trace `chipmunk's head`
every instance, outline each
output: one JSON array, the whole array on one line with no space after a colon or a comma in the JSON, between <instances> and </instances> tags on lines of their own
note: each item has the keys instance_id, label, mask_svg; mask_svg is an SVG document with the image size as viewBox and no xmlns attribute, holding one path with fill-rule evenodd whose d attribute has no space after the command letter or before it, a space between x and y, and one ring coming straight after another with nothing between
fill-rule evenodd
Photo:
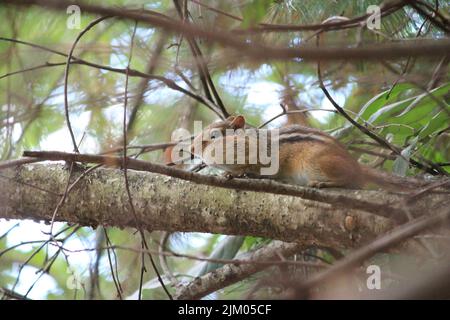
<instances>
[{"instance_id":1,"label":"chipmunk's head","mask_svg":"<svg viewBox=\"0 0 450 320\"><path fill-rule=\"evenodd\" d=\"M227 134L227 130L232 130L243 129L245 125L245 117L238 115L240 116L231 116L226 119L221 121L215 122L206 127L200 134L195 137L191 146L191 152L192 158L195 156L200 156L205 148L215 140L224 136Z\"/></svg>"}]
</instances>

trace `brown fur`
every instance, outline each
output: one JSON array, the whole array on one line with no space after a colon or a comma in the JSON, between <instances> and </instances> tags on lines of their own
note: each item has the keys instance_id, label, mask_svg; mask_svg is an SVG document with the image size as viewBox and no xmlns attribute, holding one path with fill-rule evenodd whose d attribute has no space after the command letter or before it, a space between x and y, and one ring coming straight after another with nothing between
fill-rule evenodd
<instances>
[{"instance_id":1,"label":"brown fur","mask_svg":"<svg viewBox=\"0 0 450 320\"><path fill-rule=\"evenodd\" d=\"M304 185L312 187L336 187L361 188L370 182L389 189L402 189L408 186L399 178L359 164L341 143L323 131L298 125L293 125L279 129L279 169L276 175L267 177L274 179L285 181L290 183ZM202 151L210 152L218 143L231 142L227 144L228 148L235 148L239 139L246 139L245 151L248 155L249 144L257 144L258 142L255 138L246 136L224 136L213 140L208 138L212 130L220 130L224 134L226 129L236 129L243 128L246 120L241 116L236 117L230 117L224 121L212 124L206 128L202 134L194 139L202 139ZM262 167L261 163L253 164L239 164L235 161L235 164L223 164L217 165L210 163L210 165L218 167L235 176L247 175L258 176ZM208 163L209 157L205 156L204 160ZM224 160L226 151L224 147ZM235 151L235 160L237 156Z\"/></svg>"}]
</instances>

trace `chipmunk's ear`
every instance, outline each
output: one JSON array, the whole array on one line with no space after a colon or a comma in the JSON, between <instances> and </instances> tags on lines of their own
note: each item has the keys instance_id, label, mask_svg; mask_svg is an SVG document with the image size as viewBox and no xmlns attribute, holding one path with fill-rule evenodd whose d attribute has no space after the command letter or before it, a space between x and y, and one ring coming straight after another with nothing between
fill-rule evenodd
<instances>
[{"instance_id":1,"label":"chipmunk's ear","mask_svg":"<svg viewBox=\"0 0 450 320\"><path fill-rule=\"evenodd\" d=\"M245 118L242 116L237 116L232 120L231 125L234 129L237 129L244 128L245 124Z\"/></svg>"}]
</instances>

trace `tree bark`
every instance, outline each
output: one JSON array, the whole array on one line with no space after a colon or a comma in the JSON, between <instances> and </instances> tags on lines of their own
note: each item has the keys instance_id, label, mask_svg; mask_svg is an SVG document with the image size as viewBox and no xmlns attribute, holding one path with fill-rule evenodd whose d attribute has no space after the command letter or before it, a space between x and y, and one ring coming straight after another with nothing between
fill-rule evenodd
<instances>
[{"instance_id":1,"label":"tree bark","mask_svg":"<svg viewBox=\"0 0 450 320\"><path fill-rule=\"evenodd\" d=\"M328 246L335 248L348 248L357 247L392 228L395 224L392 220L362 211L338 208L331 205L291 196L249 191L243 191L203 185L153 173L129 170L130 187L139 224L144 229L150 231L156 230L217 233L235 235L253 235L290 242ZM119 169L99 168L83 177L68 195L64 204L58 210L55 220L95 227L99 225L119 227L136 227L135 219L130 209L124 182L123 172ZM69 174L68 170L59 164L35 164L2 170L0 177L0 218L29 219L51 221L54 211L64 192ZM391 203L400 201L399 195L376 191L350 190L327 190L327 192L349 196L359 199L371 199L378 198ZM420 204L429 208L443 200L443 195L426 196L426 203ZM75 172L72 181L82 173Z\"/></svg>"}]
</instances>

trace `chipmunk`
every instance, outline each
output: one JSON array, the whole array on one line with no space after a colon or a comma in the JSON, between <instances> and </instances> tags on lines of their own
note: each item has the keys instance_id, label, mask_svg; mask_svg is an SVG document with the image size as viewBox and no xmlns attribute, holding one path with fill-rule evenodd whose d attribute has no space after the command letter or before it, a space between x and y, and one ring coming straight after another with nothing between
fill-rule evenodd
<instances>
[{"instance_id":1,"label":"chipmunk","mask_svg":"<svg viewBox=\"0 0 450 320\"><path fill-rule=\"evenodd\" d=\"M269 150L271 143L278 142L278 166L276 172L269 174L261 173L261 169L269 167L267 163L263 164L259 161L259 156L253 155L247 156L244 162L236 162L237 157L241 153L248 154L250 148L261 145L263 130L259 129L253 129L253 135L248 133L252 129L245 129L246 123L244 116L231 116L225 120L211 124L195 137L191 146L191 154L200 158L209 166L222 169L232 177L244 176L270 178L297 185L320 188L329 187L362 188L371 183L387 189L395 189L412 188L403 179L360 164L347 150L340 142L323 131L299 125L291 125L278 129L277 135L274 130L267 130L268 137L262 145L267 144ZM217 162L217 147L221 147L218 152L223 152L222 159L226 159L226 153L231 152L231 162L223 161ZM240 129L241 133L234 131Z\"/></svg>"}]
</instances>

